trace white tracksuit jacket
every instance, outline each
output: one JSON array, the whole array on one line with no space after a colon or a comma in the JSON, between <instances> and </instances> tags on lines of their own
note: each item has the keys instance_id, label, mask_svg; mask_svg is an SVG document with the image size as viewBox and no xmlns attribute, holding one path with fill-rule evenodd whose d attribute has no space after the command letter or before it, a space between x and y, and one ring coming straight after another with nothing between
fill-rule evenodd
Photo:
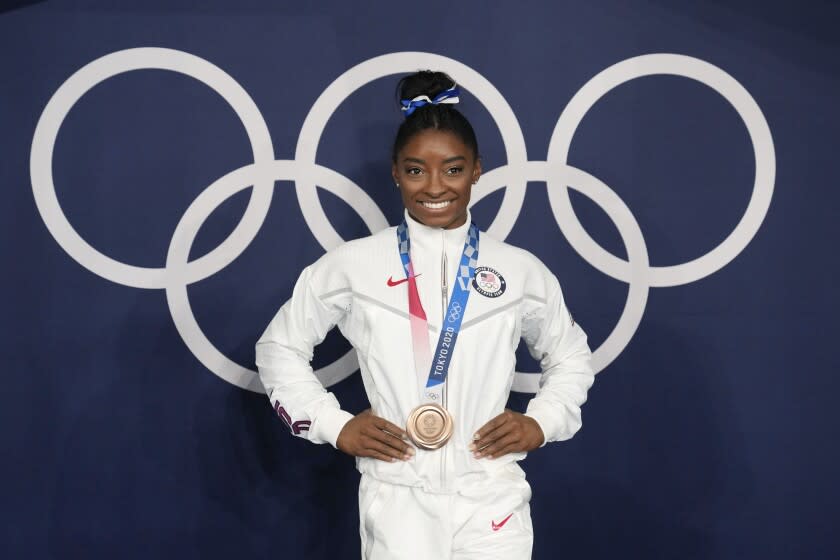
<instances>
[{"instance_id":1,"label":"white tracksuit jacket","mask_svg":"<svg viewBox=\"0 0 840 560\"><path fill-rule=\"evenodd\" d=\"M490 297L472 288L447 380L447 407L454 417L454 436L443 448L435 451L417 450L416 456L407 461L385 462L370 458L357 459L359 472L385 483L419 487L430 493L451 494L502 471L514 476L524 476L517 463L525 453L510 454L496 459L475 459L468 447L476 430L504 410L515 372L515 354L520 338L524 339L532 355L541 362L542 374L539 390L525 412L539 423L547 442L570 439L581 426L580 408L593 381L586 335L567 310L558 280L538 259L526 251L498 241L481 232L478 266L491 268L505 281L489 288ZM335 444L340 431L352 415L341 409L337 399L315 378L310 363L314 348L335 325L357 351L362 378L373 413L403 427L411 410L421 403L410 338L407 282L388 285L405 279L394 226L371 236L346 243L330 251L302 272L290 299L282 306L256 345L256 360L262 382L273 406L297 435L314 442ZM419 292L428 320L431 349L436 346L443 311L442 258L446 258L449 286L454 281L469 223L452 230L429 228L406 215L411 241L411 256Z\"/></svg>"}]
</instances>

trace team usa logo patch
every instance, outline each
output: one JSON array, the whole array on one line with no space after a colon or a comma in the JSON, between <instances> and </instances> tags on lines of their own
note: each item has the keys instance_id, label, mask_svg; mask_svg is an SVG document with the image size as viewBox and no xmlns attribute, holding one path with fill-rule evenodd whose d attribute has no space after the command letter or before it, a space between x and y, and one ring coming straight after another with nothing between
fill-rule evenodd
<instances>
[{"instance_id":1,"label":"team usa logo patch","mask_svg":"<svg viewBox=\"0 0 840 560\"><path fill-rule=\"evenodd\" d=\"M501 296L506 290L506 282L502 275L498 273L495 269L488 267L476 267L472 284L473 288L479 293L485 297L494 298Z\"/></svg>"}]
</instances>

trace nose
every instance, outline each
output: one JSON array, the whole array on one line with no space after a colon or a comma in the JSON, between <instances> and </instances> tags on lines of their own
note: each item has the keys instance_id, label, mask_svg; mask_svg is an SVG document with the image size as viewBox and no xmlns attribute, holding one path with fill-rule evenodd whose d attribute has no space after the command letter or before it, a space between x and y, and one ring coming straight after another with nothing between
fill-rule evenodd
<instances>
[{"instance_id":1,"label":"nose","mask_svg":"<svg viewBox=\"0 0 840 560\"><path fill-rule=\"evenodd\" d=\"M432 198L436 198L445 194L446 188L438 171L430 174L429 180L425 190L427 195Z\"/></svg>"}]
</instances>

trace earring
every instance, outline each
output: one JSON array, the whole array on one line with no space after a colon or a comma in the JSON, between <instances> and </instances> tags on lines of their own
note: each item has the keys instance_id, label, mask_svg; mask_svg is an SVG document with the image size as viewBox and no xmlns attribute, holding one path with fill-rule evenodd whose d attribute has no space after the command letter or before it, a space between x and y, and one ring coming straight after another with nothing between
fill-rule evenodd
<instances>
[{"instance_id":1,"label":"earring","mask_svg":"<svg viewBox=\"0 0 840 560\"><path fill-rule=\"evenodd\" d=\"M400 187L400 186L399 182L395 182L395 185L398 190Z\"/></svg>"}]
</instances>

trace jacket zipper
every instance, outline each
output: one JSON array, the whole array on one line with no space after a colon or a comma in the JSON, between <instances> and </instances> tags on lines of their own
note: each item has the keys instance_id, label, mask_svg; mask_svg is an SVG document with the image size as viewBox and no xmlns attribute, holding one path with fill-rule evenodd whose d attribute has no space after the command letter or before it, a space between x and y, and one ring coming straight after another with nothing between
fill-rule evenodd
<instances>
[{"instance_id":1,"label":"jacket zipper","mask_svg":"<svg viewBox=\"0 0 840 560\"><path fill-rule=\"evenodd\" d=\"M445 243L445 230L441 229L442 240L441 249L441 296L442 298L441 329L442 331L446 315L448 299L447 261ZM446 475L446 451L447 447L445 444L441 450L441 488L445 491L447 486ZM442 404L444 408L448 410L448 380L443 384L442 397Z\"/></svg>"}]
</instances>

